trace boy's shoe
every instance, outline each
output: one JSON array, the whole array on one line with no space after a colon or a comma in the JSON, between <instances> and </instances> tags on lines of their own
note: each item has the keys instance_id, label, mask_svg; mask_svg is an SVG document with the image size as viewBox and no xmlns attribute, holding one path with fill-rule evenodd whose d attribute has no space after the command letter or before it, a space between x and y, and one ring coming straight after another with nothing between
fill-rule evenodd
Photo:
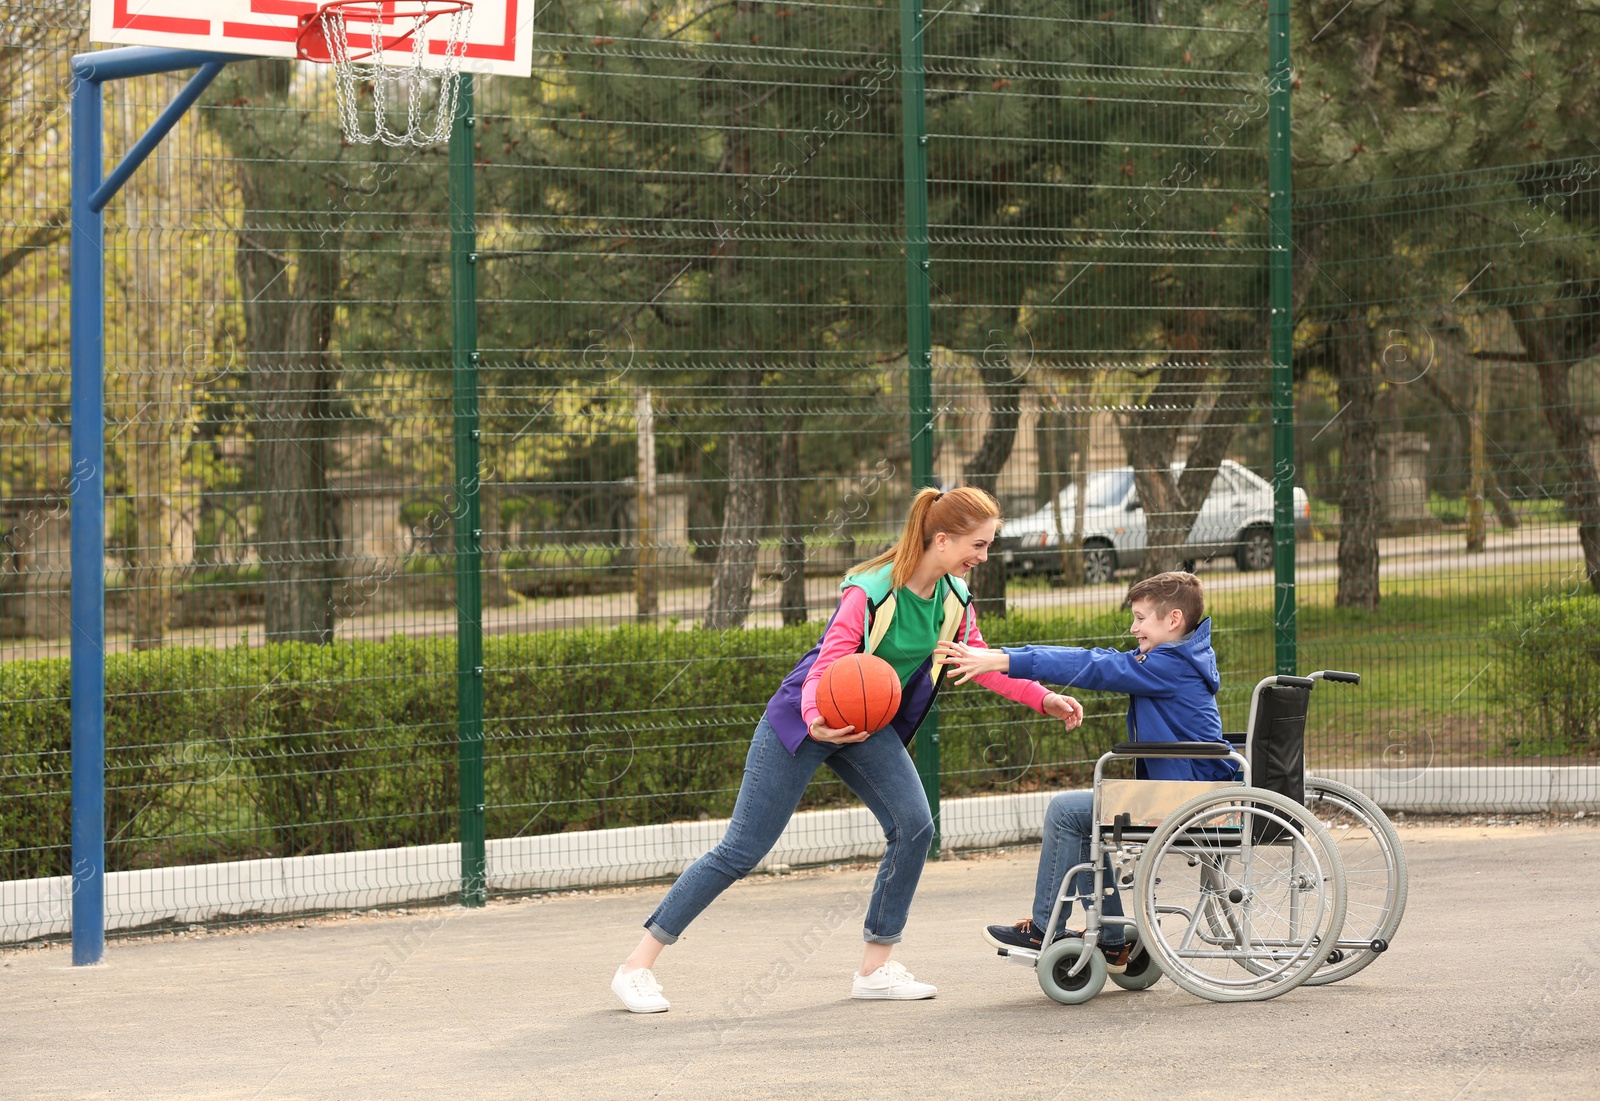
<instances>
[{"instance_id":1,"label":"boy's shoe","mask_svg":"<svg viewBox=\"0 0 1600 1101\"><path fill-rule=\"evenodd\" d=\"M662 987L648 968L641 968L626 973L620 965L611 983L611 989L631 1013L651 1013L664 1012L669 1009L669 1001L663 996Z\"/></svg>"},{"instance_id":2,"label":"boy's shoe","mask_svg":"<svg viewBox=\"0 0 1600 1101\"><path fill-rule=\"evenodd\" d=\"M1105 958L1108 973L1115 974L1122 974L1126 972L1132 947L1130 943L1112 944L1100 944L1100 949Z\"/></svg>"},{"instance_id":3,"label":"boy's shoe","mask_svg":"<svg viewBox=\"0 0 1600 1101\"><path fill-rule=\"evenodd\" d=\"M984 939L998 949L1018 948L1039 951L1043 943L1043 930L1029 918L1010 925L988 925L983 932Z\"/></svg>"},{"instance_id":4,"label":"boy's shoe","mask_svg":"<svg viewBox=\"0 0 1600 1101\"><path fill-rule=\"evenodd\" d=\"M1011 925L990 925L984 931L984 938L992 945L1000 949L1018 948L1039 951L1043 944L1043 930L1029 918ZM1131 946L1125 943L1114 945L1101 944L1100 948L1105 958L1108 973L1122 974L1126 972ZM1055 941L1065 937L1083 937L1083 932L1074 930L1062 930L1056 934Z\"/></svg>"},{"instance_id":5,"label":"boy's shoe","mask_svg":"<svg viewBox=\"0 0 1600 1101\"><path fill-rule=\"evenodd\" d=\"M897 961L891 960L867 976L855 973L852 984L851 997L858 999L897 1000L919 1000L935 997L938 988L931 984L919 982Z\"/></svg>"}]
</instances>

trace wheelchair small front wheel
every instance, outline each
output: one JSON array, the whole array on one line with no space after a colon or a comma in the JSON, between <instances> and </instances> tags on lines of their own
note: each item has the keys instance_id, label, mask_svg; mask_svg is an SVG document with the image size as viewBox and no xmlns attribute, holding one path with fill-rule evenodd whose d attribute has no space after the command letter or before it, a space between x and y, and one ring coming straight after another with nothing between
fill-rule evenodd
<instances>
[{"instance_id":1,"label":"wheelchair small front wheel","mask_svg":"<svg viewBox=\"0 0 1600 1101\"><path fill-rule=\"evenodd\" d=\"M1127 941L1135 947L1128 959L1126 971L1122 973L1108 973L1109 980L1124 990L1137 991L1146 989L1154 985L1161 977L1162 973L1151 952L1139 945L1136 930L1129 928Z\"/></svg>"},{"instance_id":2,"label":"wheelchair small front wheel","mask_svg":"<svg viewBox=\"0 0 1600 1101\"><path fill-rule=\"evenodd\" d=\"M1086 963L1075 975L1068 974L1085 949L1084 940L1074 937L1064 937L1045 949L1038 958L1036 967L1039 983L1046 995L1061 1004L1074 1005L1087 1002L1100 992L1107 978L1107 971L1104 957L1098 949L1092 950Z\"/></svg>"}]
</instances>

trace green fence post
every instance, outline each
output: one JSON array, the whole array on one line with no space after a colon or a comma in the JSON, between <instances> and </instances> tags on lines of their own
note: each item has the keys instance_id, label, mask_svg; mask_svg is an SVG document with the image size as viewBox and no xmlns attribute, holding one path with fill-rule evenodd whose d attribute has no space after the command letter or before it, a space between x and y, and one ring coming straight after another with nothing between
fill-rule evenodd
<instances>
[{"instance_id":1,"label":"green fence post","mask_svg":"<svg viewBox=\"0 0 1600 1101\"><path fill-rule=\"evenodd\" d=\"M1289 0L1271 0L1268 17L1270 85L1268 114L1270 253L1270 337L1273 444L1275 602L1274 606L1275 672L1293 676L1297 671L1294 486L1296 473L1294 431L1292 261L1292 211L1290 141L1291 82L1289 25Z\"/></svg>"},{"instance_id":2,"label":"green fence post","mask_svg":"<svg viewBox=\"0 0 1600 1101\"><path fill-rule=\"evenodd\" d=\"M911 470L912 491L933 484L933 413L931 375L931 340L928 226L927 143L922 30L925 22L921 0L901 0L902 122L906 230L905 234ZM930 855L937 859L940 848L940 808L939 717L936 703L923 722L915 741L916 764L933 815L934 829Z\"/></svg>"},{"instance_id":3,"label":"green fence post","mask_svg":"<svg viewBox=\"0 0 1600 1101\"><path fill-rule=\"evenodd\" d=\"M449 142L449 185L452 287L453 405L455 486L452 506L455 524L458 667L458 750L462 904L481 907L486 902L485 807L483 728L484 680L481 611L481 526L479 502L479 439L477 389L476 267L474 149L475 124L473 75L461 74L458 111Z\"/></svg>"}]
</instances>

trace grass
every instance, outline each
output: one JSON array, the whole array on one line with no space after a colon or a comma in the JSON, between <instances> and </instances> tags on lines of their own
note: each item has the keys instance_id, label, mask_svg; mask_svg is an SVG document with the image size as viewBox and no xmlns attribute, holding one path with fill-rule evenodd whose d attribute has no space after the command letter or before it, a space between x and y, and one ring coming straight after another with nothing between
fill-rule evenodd
<instances>
[{"instance_id":1,"label":"grass","mask_svg":"<svg viewBox=\"0 0 1600 1101\"><path fill-rule=\"evenodd\" d=\"M1511 703L1497 694L1487 673L1494 659L1484 632L1488 622L1521 602L1554 592L1569 592L1578 561L1541 563L1541 572L1509 576L1502 570L1485 567L1382 582L1382 601L1374 612L1334 606L1334 582L1299 585L1296 621L1300 672L1336 667L1362 673L1363 683L1353 690L1327 683L1317 689L1308 726L1308 755L1322 765L1377 761L1399 770L1434 764L1505 763L1520 757L1549 755L1555 744L1529 733ZM1247 682L1272 670L1271 590L1219 592L1211 603L1214 621L1248 662L1233 675ZM1225 726L1243 729L1250 684L1226 685Z\"/></svg>"},{"instance_id":2,"label":"grass","mask_svg":"<svg viewBox=\"0 0 1600 1101\"><path fill-rule=\"evenodd\" d=\"M1375 611L1335 607L1336 580L1301 582L1297 587L1296 630L1301 673L1333 667L1363 674L1359 688L1325 683L1316 690L1308 723L1308 755L1313 766L1377 764L1402 772L1429 766L1583 759L1550 732L1531 729L1518 705L1497 690L1486 624L1526 600L1573 590L1574 579L1583 577L1576 553L1570 558L1534 561L1510 574L1505 567L1468 565L1426 575L1381 577L1382 602ZM1259 583L1240 589L1216 589L1208 595L1208 610L1224 661L1221 705L1225 729L1239 732L1247 726L1249 699L1255 682L1274 670L1273 589L1270 575L1259 575ZM1035 593L1048 588L1043 577L1008 579L1008 590ZM1101 586L1105 599L1086 618L1113 607L1126 585ZM1107 638L1102 644L1122 646L1121 638Z\"/></svg>"}]
</instances>

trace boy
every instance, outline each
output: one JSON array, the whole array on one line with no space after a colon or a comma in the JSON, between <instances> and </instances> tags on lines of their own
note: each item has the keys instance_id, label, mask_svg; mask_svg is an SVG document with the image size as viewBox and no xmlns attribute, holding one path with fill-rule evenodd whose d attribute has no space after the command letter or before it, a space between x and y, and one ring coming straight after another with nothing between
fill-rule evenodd
<instances>
[{"instance_id":1,"label":"boy","mask_svg":"<svg viewBox=\"0 0 1600 1101\"><path fill-rule=\"evenodd\" d=\"M1138 641L1137 650L1044 646L985 650L950 642L938 648L959 684L984 673L995 672L1062 685L1127 693L1130 698L1127 722L1130 741L1225 741L1215 696L1220 684L1200 580L1188 572L1166 572L1133 584L1127 595L1133 618L1129 631ZM1047 809L1032 915L1016 924L987 926L984 938L997 947L1041 949L1044 931L1068 868L1089 861L1093 791L1072 791L1056 795ZM1225 759L1153 758L1136 761L1137 777L1162 780L1225 780L1234 776L1235 764ZM1129 951L1123 925L1102 925L1100 944L1111 972L1125 972ZM1103 915L1122 916L1120 901L1114 892L1104 900ZM1081 873L1076 892L1081 898L1092 890L1092 875ZM1083 934L1062 929L1056 936Z\"/></svg>"}]
</instances>

